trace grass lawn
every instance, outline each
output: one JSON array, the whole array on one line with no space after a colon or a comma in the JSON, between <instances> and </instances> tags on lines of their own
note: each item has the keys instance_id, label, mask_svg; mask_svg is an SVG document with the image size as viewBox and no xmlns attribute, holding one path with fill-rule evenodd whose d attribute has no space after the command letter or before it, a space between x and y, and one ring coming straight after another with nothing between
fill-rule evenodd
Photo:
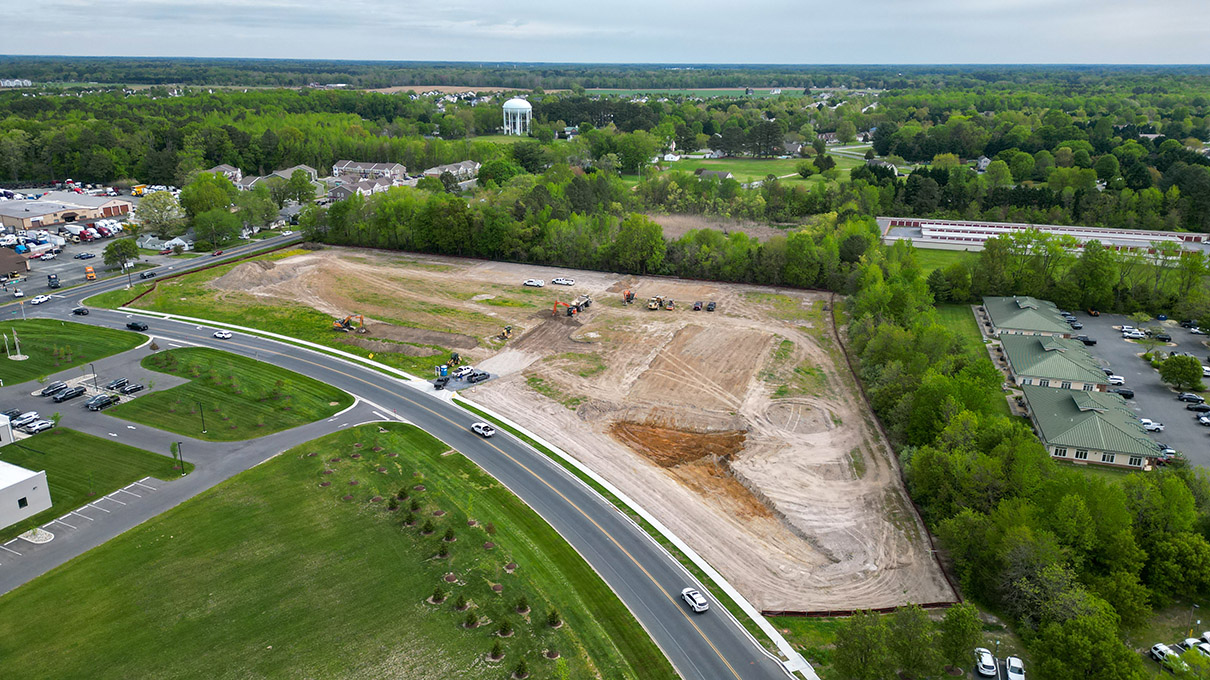
<instances>
[{"instance_id":1,"label":"grass lawn","mask_svg":"<svg viewBox=\"0 0 1210 680\"><path fill-rule=\"evenodd\" d=\"M132 349L145 341L145 336L136 333L47 319L9 320L0 324L0 333L6 337L9 347L15 351L13 336L15 331L21 345L21 351L30 358L23 361L0 360L0 379L6 385L13 385L91 362L104 357Z\"/></svg>"},{"instance_id":2,"label":"grass lawn","mask_svg":"<svg viewBox=\"0 0 1210 680\"><path fill-rule=\"evenodd\" d=\"M332 331L333 317L303 305L282 303L266 304L251 296L238 293L217 291L206 284L224 275L238 264L232 263L175 278L159 281L154 290L136 303L135 308L209 319L281 334L364 356L374 355L373 360L423 376L432 376L434 367L445 362L448 356L448 348L433 356L411 356L402 354L375 352L341 342L347 336ZM124 305L140 293L151 289L153 284L136 284L132 289L102 293L85 300L88 305L107 308L116 308ZM253 258L275 260L306 252L293 248ZM373 298L373 292L360 294Z\"/></svg>"},{"instance_id":3,"label":"grass lawn","mask_svg":"<svg viewBox=\"0 0 1210 680\"><path fill-rule=\"evenodd\" d=\"M506 678L523 658L534 679L562 677L670 679L677 677L664 657L605 583L552 528L496 481L460 455L442 455L449 447L410 425L393 423L351 429L299 446L208 491L3 597L6 616L0 619L0 676L50 678L87 677L101 667L111 677L213 678L280 677L396 677L414 680L457 678ZM64 603L69 603L73 622L69 644L62 639ZM506 656L497 663L484 658L498 639ZM565 623L556 631L545 624L553 607ZM385 500L403 489L407 495L394 512ZM494 637L504 620L515 630L511 638ZM439 605L427 601L439 587L446 597ZM479 618L479 628L463 628L469 613ZM558 650L562 662L546 660L543 650ZM516 613L519 598L527 599L530 613ZM467 612L455 611L459 595L467 598ZM442 541L447 529L454 531L455 542ZM420 535L430 521L431 535Z\"/></svg>"},{"instance_id":4,"label":"grass lawn","mask_svg":"<svg viewBox=\"0 0 1210 680\"><path fill-rule=\"evenodd\" d=\"M145 368L191 379L189 383L133 399L110 409L111 415L165 430L212 441L231 441L249 439L298 426L328 417L352 404L353 396L318 381L264 362L208 348L183 348L158 352L147 357L141 363ZM201 434L201 416L196 408L199 402L205 409L207 433Z\"/></svg>"},{"instance_id":5,"label":"grass lawn","mask_svg":"<svg viewBox=\"0 0 1210 680\"><path fill-rule=\"evenodd\" d=\"M5 541L31 528L42 525L102 496L149 476L164 480L179 478L180 471L173 469L173 458L68 429L54 428L29 439L0 448L0 460L31 470L46 472L53 504L50 509L16 525L0 530L0 541ZM186 451L186 472L194 469Z\"/></svg>"},{"instance_id":6,"label":"grass lawn","mask_svg":"<svg viewBox=\"0 0 1210 680\"><path fill-rule=\"evenodd\" d=\"M971 265L975 265L980 253L965 251L921 248L917 247L915 251L916 261L925 277L935 269L946 267L956 262L966 262Z\"/></svg>"},{"instance_id":7,"label":"grass lawn","mask_svg":"<svg viewBox=\"0 0 1210 680\"><path fill-rule=\"evenodd\" d=\"M978 324L969 304L937 304L936 309L939 320L945 327L960 337L971 351L982 351L983 338L979 330Z\"/></svg>"}]
</instances>

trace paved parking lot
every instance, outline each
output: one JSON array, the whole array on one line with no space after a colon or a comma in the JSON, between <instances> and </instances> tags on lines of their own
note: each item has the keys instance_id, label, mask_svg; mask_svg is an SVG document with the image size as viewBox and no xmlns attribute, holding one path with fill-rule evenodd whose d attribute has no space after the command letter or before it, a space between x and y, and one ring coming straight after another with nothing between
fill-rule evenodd
<instances>
[{"instance_id":1,"label":"paved parking lot","mask_svg":"<svg viewBox=\"0 0 1210 680\"><path fill-rule=\"evenodd\" d=\"M1210 429L1196 424L1195 413L1185 410L1185 403L1176 400L1176 392L1160 380L1158 372L1137 356L1147 350L1144 346L1123 339L1115 326L1135 325L1123 315L1103 313L1098 317L1092 317L1084 312L1074 312L1084 327L1075 334L1085 334L1099 342L1088 348L1092 355L1117 374L1125 378L1125 386L1135 391L1135 397L1126 402L1139 418L1148 418L1165 424L1165 431L1161 433L1149 433L1153 440L1164 443L1181 452L1194 464L1210 467ZM1188 330L1180 327L1177 321L1155 322L1149 325L1161 326L1173 337L1173 342L1162 350L1194 353L1205 366L1210 364L1207 356L1210 350L1205 343L1207 336L1194 335Z\"/></svg>"}]
</instances>

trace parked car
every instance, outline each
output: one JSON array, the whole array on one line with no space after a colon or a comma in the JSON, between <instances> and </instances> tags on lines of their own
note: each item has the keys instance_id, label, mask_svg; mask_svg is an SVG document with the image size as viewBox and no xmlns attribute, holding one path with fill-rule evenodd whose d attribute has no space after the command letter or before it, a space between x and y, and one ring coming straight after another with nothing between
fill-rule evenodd
<instances>
[{"instance_id":1,"label":"parked car","mask_svg":"<svg viewBox=\"0 0 1210 680\"><path fill-rule=\"evenodd\" d=\"M158 254L163 255L167 255L172 254L173 250L170 248L165 248L158 251Z\"/></svg>"},{"instance_id":2,"label":"parked car","mask_svg":"<svg viewBox=\"0 0 1210 680\"><path fill-rule=\"evenodd\" d=\"M979 675L987 677L993 677L997 676L997 668L995 660L990 651L985 648L975 648L976 664L976 670Z\"/></svg>"},{"instance_id":3,"label":"parked car","mask_svg":"<svg viewBox=\"0 0 1210 680\"><path fill-rule=\"evenodd\" d=\"M1197 419L1197 424L1204 426L1210 426L1210 416L1199 416Z\"/></svg>"},{"instance_id":4,"label":"parked car","mask_svg":"<svg viewBox=\"0 0 1210 680\"><path fill-rule=\"evenodd\" d=\"M105 389L111 390L115 390L119 389L123 387L129 383L128 379L124 377L120 377L112 380L105 385Z\"/></svg>"},{"instance_id":5,"label":"parked car","mask_svg":"<svg viewBox=\"0 0 1210 680\"><path fill-rule=\"evenodd\" d=\"M709 312L714 312L716 308L716 302L712 301L706 304L706 311Z\"/></svg>"},{"instance_id":6,"label":"parked car","mask_svg":"<svg viewBox=\"0 0 1210 680\"><path fill-rule=\"evenodd\" d=\"M1109 392L1118 394L1125 399L1130 399L1134 398L1135 394L1133 390L1129 388L1119 387L1120 388L1110 389Z\"/></svg>"},{"instance_id":7,"label":"parked car","mask_svg":"<svg viewBox=\"0 0 1210 680\"><path fill-rule=\"evenodd\" d=\"M1183 392L1178 394L1176 398L1181 401L1196 403L1204 403L1205 399L1201 396L1195 393Z\"/></svg>"},{"instance_id":8,"label":"parked car","mask_svg":"<svg viewBox=\"0 0 1210 680\"><path fill-rule=\"evenodd\" d=\"M455 369L451 375L455 378L463 378L475 372L474 367L469 365L465 365Z\"/></svg>"},{"instance_id":9,"label":"parked car","mask_svg":"<svg viewBox=\"0 0 1210 680\"><path fill-rule=\"evenodd\" d=\"M1079 330L1083 328L1083 324L1080 322L1073 319L1068 322L1072 329Z\"/></svg>"},{"instance_id":10,"label":"parked car","mask_svg":"<svg viewBox=\"0 0 1210 680\"><path fill-rule=\"evenodd\" d=\"M82 386L75 386L63 390L55 394L53 398L54 402L59 403L84 395L87 390Z\"/></svg>"},{"instance_id":11,"label":"parked car","mask_svg":"<svg viewBox=\"0 0 1210 680\"><path fill-rule=\"evenodd\" d=\"M119 391L122 394L126 395L135 393L144 390L144 385L136 383L133 384L128 384L120 388Z\"/></svg>"},{"instance_id":12,"label":"parked car","mask_svg":"<svg viewBox=\"0 0 1210 680\"><path fill-rule=\"evenodd\" d=\"M474 384L480 382L490 379L490 374L485 371L475 371L466 378L467 382Z\"/></svg>"},{"instance_id":13,"label":"parked car","mask_svg":"<svg viewBox=\"0 0 1210 680\"><path fill-rule=\"evenodd\" d=\"M490 424L483 422L477 422L471 425L471 430L485 438L491 438L495 433L495 429Z\"/></svg>"},{"instance_id":14,"label":"parked car","mask_svg":"<svg viewBox=\"0 0 1210 680\"><path fill-rule=\"evenodd\" d=\"M1093 346L1097 344L1097 340L1093 339L1086 335L1077 335L1073 339L1081 342L1087 346Z\"/></svg>"},{"instance_id":15,"label":"parked car","mask_svg":"<svg viewBox=\"0 0 1210 680\"><path fill-rule=\"evenodd\" d=\"M709 610L709 606L708 602L699 591L691 587L686 587L681 592L681 597L694 613L703 613Z\"/></svg>"},{"instance_id":16,"label":"parked car","mask_svg":"<svg viewBox=\"0 0 1210 680\"><path fill-rule=\"evenodd\" d=\"M1025 671L1022 661L1017 657L1011 656L1006 659L1005 664L1007 680L1025 680Z\"/></svg>"},{"instance_id":17,"label":"parked car","mask_svg":"<svg viewBox=\"0 0 1210 680\"><path fill-rule=\"evenodd\" d=\"M524 286L535 287L543 287L546 283L540 279L526 279L523 284Z\"/></svg>"},{"instance_id":18,"label":"parked car","mask_svg":"<svg viewBox=\"0 0 1210 680\"><path fill-rule=\"evenodd\" d=\"M693 311L701 311L703 308L703 303L699 301L697 301L693 303L693 308L692 306Z\"/></svg>"},{"instance_id":19,"label":"parked car","mask_svg":"<svg viewBox=\"0 0 1210 680\"><path fill-rule=\"evenodd\" d=\"M450 376L442 376L435 379L433 383L435 390L443 390L448 384L450 380Z\"/></svg>"},{"instance_id":20,"label":"parked car","mask_svg":"<svg viewBox=\"0 0 1210 680\"><path fill-rule=\"evenodd\" d=\"M570 278L562 277L559 277L552 279L551 283L558 285L571 286L575 285L575 280Z\"/></svg>"},{"instance_id":21,"label":"parked car","mask_svg":"<svg viewBox=\"0 0 1210 680\"><path fill-rule=\"evenodd\" d=\"M20 289L15 289L13 292L13 297L16 298L23 298L24 296L24 292Z\"/></svg>"},{"instance_id":22,"label":"parked car","mask_svg":"<svg viewBox=\"0 0 1210 680\"><path fill-rule=\"evenodd\" d=\"M45 386L40 392L40 396L51 396L67 387L66 383L62 381L55 381Z\"/></svg>"},{"instance_id":23,"label":"parked car","mask_svg":"<svg viewBox=\"0 0 1210 680\"><path fill-rule=\"evenodd\" d=\"M1151 646L1149 653L1155 660L1161 662L1166 658L1175 655L1175 651L1163 643L1159 643Z\"/></svg>"},{"instance_id":24,"label":"parked car","mask_svg":"<svg viewBox=\"0 0 1210 680\"><path fill-rule=\"evenodd\" d=\"M55 425L53 421L49 420L38 420L26 425L22 429L29 434L36 434L54 427Z\"/></svg>"},{"instance_id":25,"label":"parked car","mask_svg":"<svg viewBox=\"0 0 1210 680\"><path fill-rule=\"evenodd\" d=\"M1102 369L1106 376L1110 376L1114 375L1112 369L1108 368L1104 368Z\"/></svg>"},{"instance_id":26,"label":"parked car","mask_svg":"<svg viewBox=\"0 0 1210 680\"><path fill-rule=\"evenodd\" d=\"M1198 638L1194 638L1190 637L1185 639L1176 645L1176 648L1179 653L1183 653L1193 648L1202 641Z\"/></svg>"},{"instance_id":27,"label":"parked car","mask_svg":"<svg viewBox=\"0 0 1210 680\"><path fill-rule=\"evenodd\" d=\"M1170 334L1166 333L1159 333L1154 336L1155 339L1162 342L1171 342L1172 338Z\"/></svg>"},{"instance_id":28,"label":"parked car","mask_svg":"<svg viewBox=\"0 0 1210 680\"><path fill-rule=\"evenodd\" d=\"M32 305L40 305L46 302L50 301L50 297L46 295L38 295L30 300Z\"/></svg>"},{"instance_id":29,"label":"parked car","mask_svg":"<svg viewBox=\"0 0 1210 680\"><path fill-rule=\"evenodd\" d=\"M144 331L148 330L148 325L144 322L137 321L127 322L126 327L129 329L137 331Z\"/></svg>"},{"instance_id":30,"label":"parked car","mask_svg":"<svg viewBox=\"0 0 1210 680\"><path fill-rule=\"evenodd\" d=\"M230 339L234 336L230 331L222 330L217 330L212 336L218 339Z\"/></svg>"},{"instance_id":31,"label":"parked car","mask_svg":"<svg viewBox=\"0 0 1210 680\"><path fill-rule=\"evenodd\" d=\"M1124 385L1124 379L1122 376L1110 374L1107 378L1109 385L1119 386Z\"/></svg>"},{"instance_id":32,"label":"parked car","mask_svg":"<svg viewBox=\"0 0 1210 680\"><path fill-rule=\"evenodd\" d=\"M1165 426L1161 423L1145 418L1140 419L1140 423L1146 431L1153 432L1163 432Z\"/></svg>"},{"instance_id":33,"label":"parked car","mask_svg":"<svg viewBox=\"0 0 1210 680\"><path fill-rule=\"evenodd\" d=\"M1133 330L1129 331L1124 331L1121 336L1125 339L1143 339L1147 337L1145 333L1137 330Z\"/></svg>"},{"instance_id":34,"label":"parked car","mask_svg":"<svg viewBox=\"0 0 1210 680\"><path fill-rule=\"evenodd\" d=\"M77 307L72 310L72 315L89 315L89 310L84 307Z\"/></svg>"},{"instance_id":35,"label":"parked car","mask_svg":"<svg viewBox=\"0 0 1210 680\"><path fill-rule=\"evenodd\" d=\"M1188 329L1193 328L1197 326L1197 322L1193 320L1184 320L1179 323L1180 327Z\"/></svg>"},{"instance_id":36,"label":"parked car","mask_svg":"<svg viewBox=\"0 0 1210 680\"><path fill-rule=\"evenodd\" d=\"M1197 335L1205 335L1207 331L1205 331L1199 327L1195 327L1190 329L1190 333Z\"/></svg>"},{"instance_id":37,"label":"parked car","mask_svg":"<svg viewBox=\"0 0 1210 680\"><path fill-rule=\"evenodd\" d=\"M1210 405L1203 403L1191 403L1186 405L1186 410L1202 413L1210 412Z\"/></svg>"},{"instance_id":38,"label":"parked car","mask_svg":"<svg viewBox=\"0 0 1210 680\"><path fill-rule=\"evenodd\" d=\"M93 411L99 411L109 406L119 402L119 396L108 394L102 394L94 397L87 401L85 405L88 410Z\"/></svg>"},{"instance_id":39,"label":"parked car","mask_svg":"<svg viewBox=\"0 0 1210 680\"><path fill-rule=\"evenodd\" d=\"M139 279L148 279L156 276L156 271L144 271L139 274Z\"/></svg>"},{"instance_id":40,"label":"parked car","mask_svg":"<svg viewBox=\"0 0 1210 680\"><path fill-rule=\"evenodd\" d=\"M1088 309L1088 314L1093 317L1098 317L1100 316L1100 312L1098 310L1094 309Z\"/></svg>"},{"instance_id":41,"label":"parked car","mask_svg":"<svg viewBox=\"0 0 1210 680\"><path fill-rule=\"evenodd\" d=\"M56 259L56 254L52 252L47 252L38 257L42 261L47 261Z\"/></svg>"},{"instance_id":42,"label":"parked car","mask_svg":"<svg viewBox=\"0 0 1210 680\"><path fill-rule=\"evenodd\" d=\"M28 411L9 421L11 426L17 428L21 427L34 421L39 418L39 413L35 411Z\"/></svg>"},{"instance_id":43,"label":"parked car","mask_svg":"<svg viewBox=\"0 0 1210 680\"><path fill-rule=\"evenodd\" d=\"M0 412L0 416L1 414L10 420L14 419L22 413L19 409L11 408Z\"/></svg>"},{"instance_id":44,"label":"parked car","mask_svg":"<svg viewBox=\"0 0 1210 680\"><path fill-rule=\"evenodd\" d=\"M81 260L94 258L96 254L85 252L81 252L74 255L73 259Z\"/></svg>"}]
</instances>

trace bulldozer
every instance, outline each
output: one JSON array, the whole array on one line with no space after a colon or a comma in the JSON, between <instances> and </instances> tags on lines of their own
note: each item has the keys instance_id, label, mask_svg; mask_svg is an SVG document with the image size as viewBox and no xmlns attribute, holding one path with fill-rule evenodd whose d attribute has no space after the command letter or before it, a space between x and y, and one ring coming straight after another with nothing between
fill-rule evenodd
<instances>
[{"instance_id":1,"label":"bulldozer","mask_svg":"<svg viewBox=\"0 0 1210 680\"><path fill-rule=\"evenodd\" d=\"M511 338L512 332L512 325L507 325L509 326L505 326L501 333L496 336L496 339L502 341Z\"/></svg>"},{"instance_id":2,"label":"bulldozer","mask_svg":"<svg viewBox=\"0 0 1210 680\"><path fill-rule=\"evenodd\" d=\"M661 309L664 305L665 299L663 296L654 296L648 299L647 306L649 310L657 310Z\"/></svg>"},{"instance_id":3,"label":"bulldozer","mask_svg":"<svg viewBox=\"0 0 1210 680\"><path fill-rule=\"evenodd\" d=\"M361 334L365 334L369 332L365 325L364 317L361 315L349 315L343 319L333 321L333 330L344 332L355 332ZM353 321L357 321L355 326Z\"/></svg>"},{"instance_id":4,"label":"bulldozer","mask_svg":"<svg viewBox=\"0 0 1210 680\"><path fill-rule=\"evenodd\" d=\"M629 290L624 291L622 296L624 305L628 305L633 304L635 298L635 294Z\"/></svg>"}]
</instances>

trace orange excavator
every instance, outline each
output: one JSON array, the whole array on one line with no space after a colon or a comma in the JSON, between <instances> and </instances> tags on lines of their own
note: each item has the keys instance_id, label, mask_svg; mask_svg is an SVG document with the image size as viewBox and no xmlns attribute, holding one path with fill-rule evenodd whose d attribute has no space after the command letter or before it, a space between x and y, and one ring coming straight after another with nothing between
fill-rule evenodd
<instances>
[{"instance_id":1,"label":"orange excavator","mask_svg":"<svg viewBox=\"0 0 1210 680\"><path fill-rule=\"evenodd\" d=\"M635 294L629 290L623 291L623 304L626 305L633 304L635 298Z\"/></svg>"},{"instance_id":2,"label":"orange excavator","mask_svg":"<svg viewBox=\"0 0 1210 680\"><path fill-rule=\"evenodd\" d=\"M361 334L367 334L369 330L365 327L365 323L363 315L349 315L343 319L333 321L333 330L344 332L355 332ZM355 326L353 321L357 321Z\"/></svg>"},{"instance_id":3,"label":"orange excavator","mask_svg":"<svg viewBox=\"0 0 1210 680\"><path fill-rule=\"evenodd\" d=\"M560 306L567 308L566 315L570 317L573 316L579 312L579 308L572 304L559 301L556 301L552 308L552 316L558 316L558 311Z\"/></svg>"}]
</instances>

